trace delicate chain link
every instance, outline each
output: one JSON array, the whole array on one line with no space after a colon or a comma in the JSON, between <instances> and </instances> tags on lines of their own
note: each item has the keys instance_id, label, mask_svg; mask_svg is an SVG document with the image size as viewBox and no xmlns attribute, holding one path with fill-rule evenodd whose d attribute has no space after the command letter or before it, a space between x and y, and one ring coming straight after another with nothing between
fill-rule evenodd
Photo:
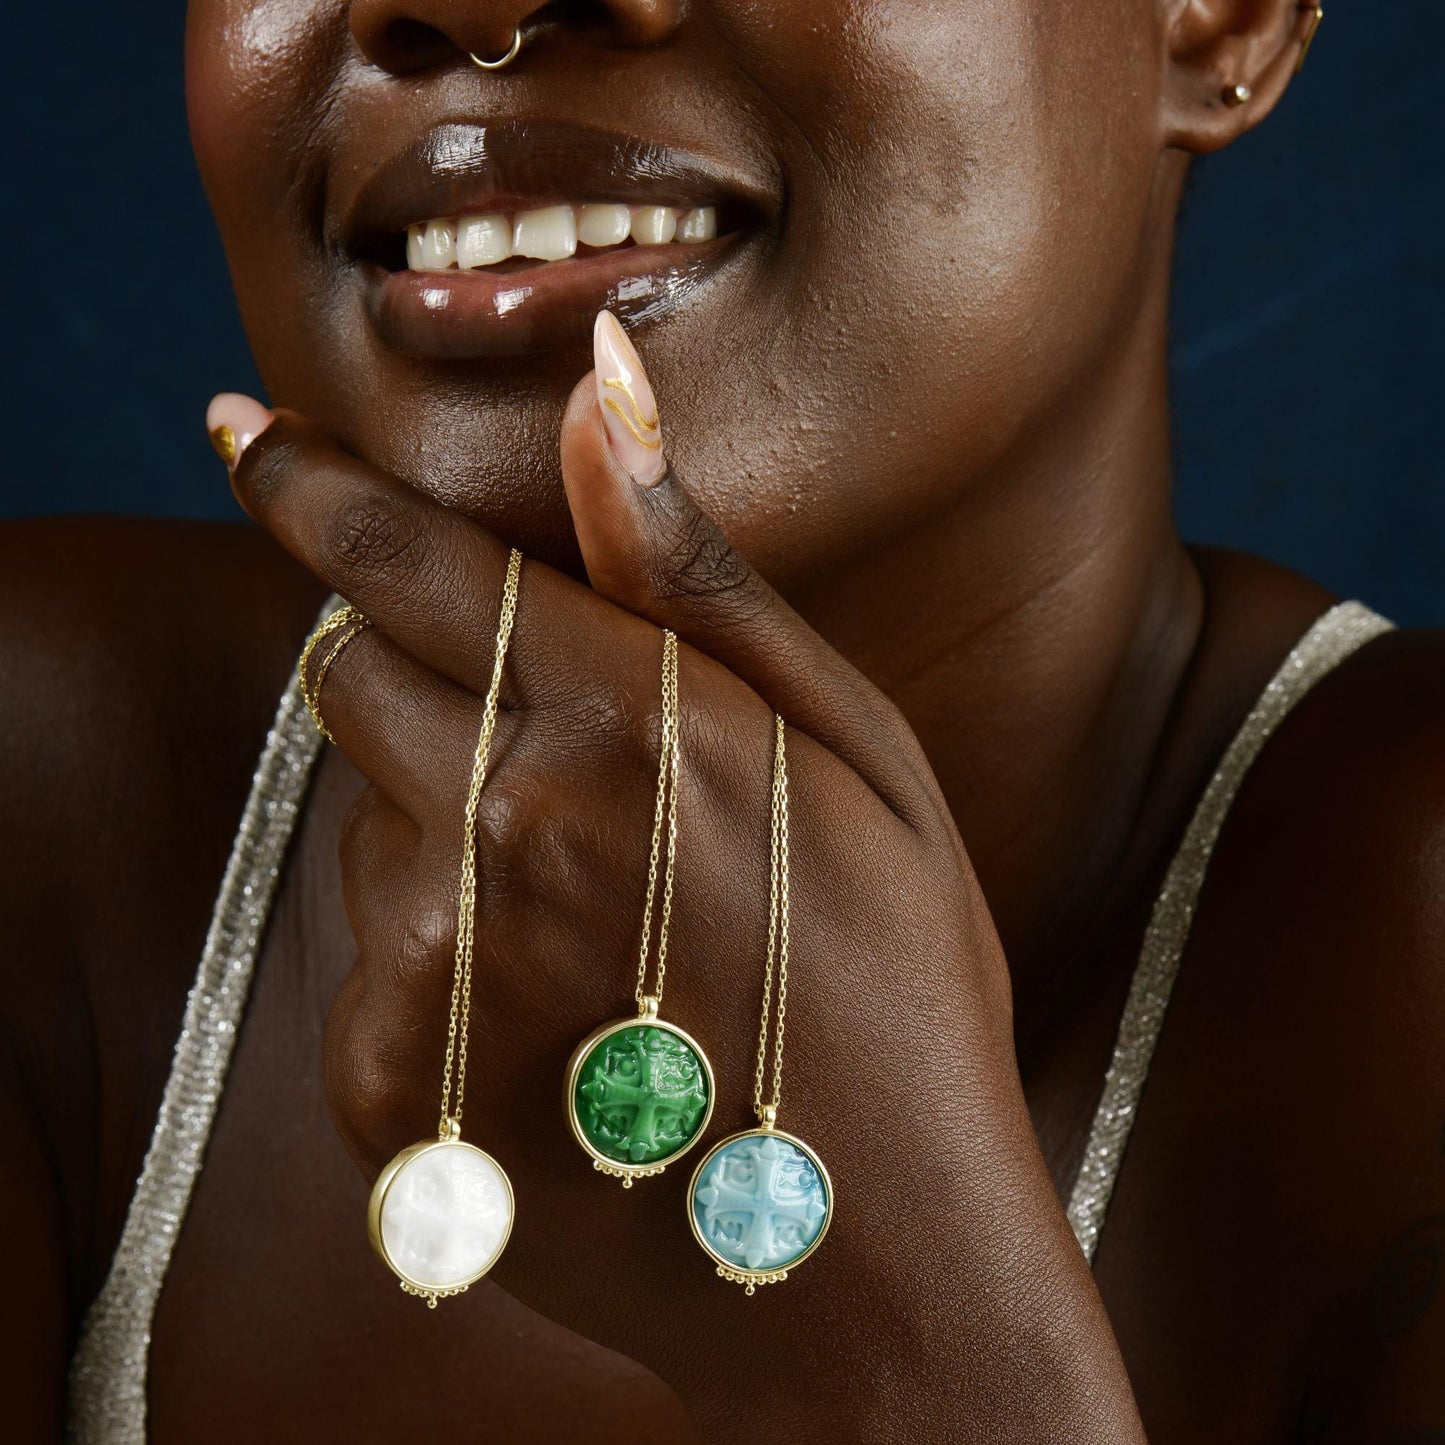
<instances>
[{"instance_id":1,"label":"delicate chain link","mask_svg":"<svg viewBox=\"0 0 1445 1445\"><path fill-rule=\"evenodd\" d=\"M664 988L668 939L673 897L677 834L677 795L680 758L678 663L678 640L672 631L664 628L661 689L662 703L662 722L657 785L635 996L640 1009L647 994L646 979L652 940L652 921L655 910L659 861L663 862L663 883L656 952L656 979L652 994L660 1008Z\"/></svg>"},{"instance_id":2,"label":"delicate chain link","mask_svg":"<svg viewBox=\"0 0 1445 1445\"><path fill-rule=\"evenodd\" d=\"M475 862L478 805L486 779L490 748L495 727L504 663L516 614L522 555L517 549L510 551L496 637L493 669L474 756L464 816L463 851L458 904L458 924L453 988L450 1003L448 1036L445 1059L439 1136L448 1139L453 1124L459 1125L463 1114L474 948L476 875ZM452 1104L454 1058L456 1065L455 1109Z\"/></svg>"},{"instance_id":3,"label":"delicate chain link","mask_svg":"<svg viewBox=\"0 0 1445 1445\"><path fill-rule=\"evenodd\" d=\"M755 1078L754 1107L759 1119L770 1123L780 1107L781 1099L789 949L789 817L785 743L785 725L781 716L775 714L775 749L771 809L770 865L770 909L763 998ZM764 1103L770 1024L774 1031L772 1091L770 1102ZM777 978L776 1020L774 1025L772 1001L775 970Z\"/></svg>"},{"instance_id":4,"label":"delicate chain link","mask_svg":"<svg viewBox=\"0 0 1445 1445\"><path fill-rule=\"evenodd\" d=\"M669 719L667 756L669 801L667 821L664 883L657 942L656 976L654 994L660 1007L664 988L670 920L672 911L678 825L678 794L680 759L680 723L678 669L678 644L676 636L668 630L664 638L666 675L664 694L664 709Z\"/></svg>"}]
</instances>

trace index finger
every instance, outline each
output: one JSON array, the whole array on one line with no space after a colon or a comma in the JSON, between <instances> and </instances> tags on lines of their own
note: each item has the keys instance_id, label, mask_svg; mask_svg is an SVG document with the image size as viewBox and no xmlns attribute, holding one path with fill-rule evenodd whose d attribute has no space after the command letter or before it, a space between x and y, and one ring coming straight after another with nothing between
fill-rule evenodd
<instances>
[{"instance_id":1,"label":"index finger","mask_svg":"<svg viewBox=\"0 0 1445 1445\"><path fill-rule=\"evenodd\" d=\"M365 613L381 631L420 661L479 695L488 687L498 606L511 548L485 527L343 450L328 434L299 414L280 409L270 413L250 402L251 414L236 413L235 435L250 436L232 463L232 485L243 508L309 570ZM546 564L528 562L522 590L540 605L523 609L535 616L566 607L568 651L573 659L616 643L616 624L601 614L628 615ZM556 671L570 662L519 617L519 629L532 633L524 667L508 670L526 695L527 672ZM217 398L211 420L223 426L231 398Z\"/></svg>"}]
</instances>

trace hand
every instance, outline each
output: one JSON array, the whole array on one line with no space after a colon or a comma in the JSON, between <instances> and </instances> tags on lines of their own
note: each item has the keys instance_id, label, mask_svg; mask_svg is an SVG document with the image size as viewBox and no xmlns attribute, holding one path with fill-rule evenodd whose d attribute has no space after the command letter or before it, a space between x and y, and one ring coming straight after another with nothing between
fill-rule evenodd
<instances>
[{"instance_id":1,"label":"hand","mask_svg":"<svg viewBox=\"0 0 1445 1445\"><path fill-rule=\"evenodd\" d=\"M1006 963L967 856L921 750L898 711L734 553L676 476L603 410L591 375L575 389L562 424L562 476L591 587L527 561L479 823L476 978L464 1136L495 1155L514 1181L518 1224L493 1277L544 1313L657 1369L700 1414L870 1438L1141 1439L1108 1324L1038 1156L1013 1060ZM340 1135L367 1176L435 1128L454 944L463 798L489 676L507 545L478 525L374 470L293 413L253 416L224 401L250 440L233 471L242 504L304 564L373 619L328 676L322 706L337 743L370 782L345 824L341 858L358 959L331 1012L325 1051L328 1095ZM657 766L661 626L682 639L680 840L664 1015L699 1037L715 1065L719 1093L710 1135L663 1176L626 1191L595 1173L567 1130L560 1095L571 1049L600 1022L629 1015ZM750 1110L767 920L772 711L787 720L792 810L792 966L781 1126L806 1138L832 1171L837 1207L826 1243L788 1282L751 1299L716 1277L685 1224L685 1181L710 1142L754 1123ZM648 384L611 318L598 325L599 359L635 369L640 401Z\"/></svg>"}]
</instances>

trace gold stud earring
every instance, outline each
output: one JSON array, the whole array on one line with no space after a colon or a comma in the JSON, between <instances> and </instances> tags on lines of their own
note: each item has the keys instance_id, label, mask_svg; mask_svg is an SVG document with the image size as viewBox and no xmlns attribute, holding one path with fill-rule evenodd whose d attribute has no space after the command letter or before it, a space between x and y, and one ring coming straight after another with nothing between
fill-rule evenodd
<instances>
[{"instance_id":1,"label":"gold stud earring","mask_svg":"<svg viewBox=\"0 0 1445 1445\"><path fill-rule=\"evenodd\" d=\"M1231 107L1239 107L1250 101L1253 95L1252 89L1248 85L1240 83L1226 88L1224 92L1224 102Z\"/></svg>"}]
</instances>

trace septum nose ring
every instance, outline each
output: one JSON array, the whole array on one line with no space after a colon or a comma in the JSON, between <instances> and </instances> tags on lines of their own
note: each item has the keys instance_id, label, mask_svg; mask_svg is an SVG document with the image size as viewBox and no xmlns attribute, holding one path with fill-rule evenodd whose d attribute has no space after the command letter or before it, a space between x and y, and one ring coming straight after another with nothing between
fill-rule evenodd
<instances>
[{"instance_id":1,"label":"septum nose ring","mask_svg":"<svg viewBox=\"0 0 1445 1445\"><path fill-rule=\"evenodd\" d=\"M475 65L484 70L492 71L504 68L513 62L523 47L523 34L520 27L515 27L511 44L506 53L498 59L492 60L481 59L474 53L469 52L469 57Z\"/></svg>"}]
</instances>

